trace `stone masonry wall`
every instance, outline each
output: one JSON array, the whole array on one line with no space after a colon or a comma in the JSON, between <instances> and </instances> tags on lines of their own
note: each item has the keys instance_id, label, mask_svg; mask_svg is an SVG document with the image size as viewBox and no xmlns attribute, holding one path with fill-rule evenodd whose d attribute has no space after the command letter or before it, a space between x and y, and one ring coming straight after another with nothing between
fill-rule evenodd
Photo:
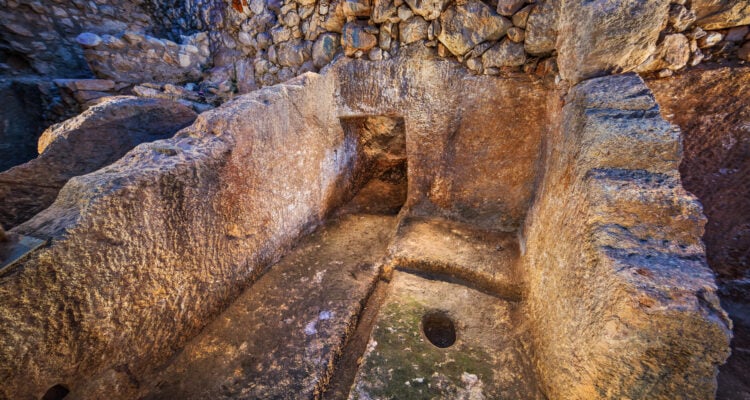
<instances>
[{"instance_id":1,"label":"stone masonry wall","mask_svg":"<svg viewBox=\"0 0 750 400\"><path fill-rule=\"evenodd\" d=\"M85 31L97 33L122 32L127 31L144 32L150 27L158 24L145 9L141 0L124 1L114 0L0 0L0 74L37 74L55 77L86 77L92 75L75 40L77 35Z\"/></svg>"},{"instance_id":2,"label":"stone masonry wall","mask_svg":"<svg viewBox=\"0 0 750 400\"><path fill-rule=\"evenodd\" d=\"M377 0L301 1L266 2L237 0L223 10L225 17L220 32L215 32L218 66L245 58L252 58L255 69L255 83L262 86L285 80L298 73L322 68L339 53L356 58L379 60L395 56L403 46L416 45L432 48L438 56L456 59L473 72L494 75L521 70L543 76L556 73L556 56L567 37L559 37L573 32L570 25L581 25L581 19L561 19L560 15L584 16L575 12L585 6L562 1L480 0L438 0L429 2ZM611 60L610 67L643 72L657 72L664 77L689 65L693 66L705 59L731 57L749 58L750 45L746 45L750 10L735 1L720 5L697 1L691 3L656 1L621 1L622 17L612 19L613 10L605 11L610 20L597 21L595 17L590 22L603 33L623 36L622 24L649 26L652 32L634 30L630 34L636 44L642 34L653 39L638 56L636 64L621 66L623 60ZM624 46L610 46L597 51L622 51ZM637 23L632 21L632 13L644 14Z\"/></svg>"},{"instance_id":3,"label":"stone masonry wall","mask_svg":"<svg viewBox=\"0 0 750 400\"><path fill-rule=\"evenodd\" d=\"M241 93L281 82L308 71L319 71L341 55L370 61L395 57L406 47L423 47L439 57L457 60L475 74L506 75L521 71L536 77L555 77L575 83L582 79L614 72L632 71L664 77L705 60L750 59L748 28L750 10L735 2L715 3L629 0L614 3L610 9L600 9L596 4L559 0L527 2L519 0L438 0L430 2L375 0L253 0L200 0L170 4L153 1L153 14L164 20L150 29L155 32L160 25L169 39L112 31L84 42L86 58L97 76L110 79L123 86L149 82L161 84L184 84L206 103L217 104Z\"/></svg>"},{"instance_id":4,"label":"stone masonry wall","mask_svg":"<svg viewBox=\"0 0 750 400\"><path fill-rule=\"evenodd\" d=\"M140 83L175 84L204 83L189 90L219 96L207 103L223 102L234 95L281 82L308 71L319 71L339 55L372 60L388 59L398 54L403 47L425 47L437 56L456 60L476 74L501 75L521 71L541 77L558 76L573 83L588 77L633 70L663 77L706 60L731 59L750 59L750 9L742 0L709 1L627 0L613 3L609 9L599 9L596 4L562 0L437 0L429 2L397 0L148 0L59 3L22 0L1 0L7 6L0 24L0 70L17 73L28 70L44 74L56 72L59 77L97 76L115 81L117 90Z\"/></svg>"}]
</instances>

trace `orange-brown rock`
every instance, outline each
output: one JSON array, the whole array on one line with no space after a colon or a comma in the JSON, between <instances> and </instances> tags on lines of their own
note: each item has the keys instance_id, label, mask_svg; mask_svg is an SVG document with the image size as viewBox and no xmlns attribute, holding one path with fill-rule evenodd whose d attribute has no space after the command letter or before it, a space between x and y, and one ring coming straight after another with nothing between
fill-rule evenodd
<instances>
[{"instance_id":1,"label":"orange-brown rock","mask_svg":"<svg viewBox=\"0 0 750 400\"><path fill-rule=\"evenodd\" d=\"M682 128L684 140L685 156L680 168L685 187L701 200L708 220L704 237L709 264L722 280L742 278L750 269L750 187L747 183L750 167L747 161L750 156L750 133L747 127L750 122L750 105L742 89L750 84L750 68L725 66L698 68L664 80L652 80L647 83L659 101L664 117Z\"/></svg>"},{"instance_id":2,"label":"orange-brown rock","mask_svg":"<svg viewBox=\"0 0 750 400\"><path fill-rule=\"evenodd\" d=\"M703 237L709 266L716 272L721 288L721 301L733 322L732 355L720 370L717 399L739 399L750 396L750 384L747 380L747 372L750 368L750 359L747 355L750 347L750 288L748 281L750 270L750 187L747 182L750 175L750 105L743 89L750 84L750 68L746 66L715 65L696 68L663 80L652 80L648 83L662 106L662 113L667 119L680 126L684 134L685 156L680 168L685 187L700 199L708 220Z\"/></svg>"},{"instance_id":3,"label":"orange-brown rock","mask_svg":"<svg viewBox=\"0 0 750 400\"><path fill-rule=\"evenodd\" d=\"M390 370L403 371L410 385L433 381L414 373L434 370L436 395L491 396L516 393L565 399L709 397L714 393L716 370L728 354L729 322L719 306L713 276L706 264L700 237L705 219L698 201L682 188L677 169L681 159L679 130L662 119L652 95L637 75L620 75L583 81L563 96L564 89L520 74L501 77L469 74L459 63L436 58L427 51L405 49L398 57L379 62L342 58L320 75L309 73L288 82L247 94L204 114L173 138L141 145L117 162L94 173L70 179L53 205L11 232L52 240L49 246L34 250L0 274L0 394L14 398L40 398L48 389L63 387L75 398L134 398L182 347L189 350L166 374L165 395L182 392L180 371L200 371L201 360L218 365L210 377L211 394L226 391L228 397L261 396L279 388L261 372L278 371L290 387L301 387L286 371L307 371L304 393L321 392L337 366L329 356L340 348L354 369L363 353L366 367L350 378L365 393L398 393L404 381L385 379ZM224 315L241 315L245 303L257 309L266 295L277 296L276 290L252 285L265 269L351 197L355 199L353 210L365 210L381 198L367 187L388 188L389 213L403 200L394 239L383 255L393 259L396 270L390 291L384 290L386 308L368 318L377 329L360 331L345 322L358 306L344 293L343 319L321 314L306 331L322 335L308 351L275 359L252 360L222 319L214 322L204 336L195 336L247 287L244 299ZM420 338L431 306L456 320L458 357L465 350L464 371L444 367L450 361ZM402 357L377 359L392 354L397 344L381 342L389 327L415 339L413 349L430 349L429 359L447 363L416 368ZM350 264L324 287L351 292L361 299L365 281L346 286ZM320 265L309 265L310 271L293 271L283 262L276 267L299 279L316 279ZM357 343L384 343L379 349L352 350L341 337L349 337L357 330ZM302 327L294 315L315 316L308 311L281 310L289 326ZM412 291L421 293L401 321L395 316ZM457 314L475 298L483 311L463 319ZM258 342L299 346L273 335ZM300 302L313 295L315 286L306 281ZM233 369L221 365L223 350L232 355ZM286 275L272 272L265 281L281 282ZM362 268L362 279L373 280L372 268ZM515 367L502 366L498 353ZM274 318L252 317L265 324ZM508 332L511 320L520 331Z\"/></svg>"},{"instance_id":4,"label":"orange-brown rock","mask_svg":"<svg viewBox=\"0 0 750 400\"><path fill-rule=\"evenodd\" d=\"M549 398L582 399L607 398L712 398L716 389L716 369L727 359L731 324L719 303L712 274L706 263L700 238L705 221L699 201L682 188L677 170L681 157L679 130L662 119L653 96L638 76L631 74L591 79L571 88L560 116L559 128L546 138L544 174L522 233L523 270L527 272L528 290L527 310L531 325L536 367Z\"/></svg>"}]
</instances>

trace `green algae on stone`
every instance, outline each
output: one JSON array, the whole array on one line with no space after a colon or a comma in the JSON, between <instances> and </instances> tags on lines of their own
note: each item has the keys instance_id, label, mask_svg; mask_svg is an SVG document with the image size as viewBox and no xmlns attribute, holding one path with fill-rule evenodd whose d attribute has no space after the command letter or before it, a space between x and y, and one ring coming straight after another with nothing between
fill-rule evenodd
<instances>
[{"instance_id":1,"label":"green algae on stone","mask_svg":"<svg viewBox=\"0 0 750 400\"><path fill-rule=\"evenodd\" d=\"M449 398L543 398L537 387L510 322L511 311L515 309L514 304L461 285L426 279L402 272L396 272L389 295L381 309L350 398L355 399L424 399ZM455 325L457 339L453 345L443 348L433 345L423 333L422 323L424 315L437 311L445 313Z\"/></svg>"}]
</instances>

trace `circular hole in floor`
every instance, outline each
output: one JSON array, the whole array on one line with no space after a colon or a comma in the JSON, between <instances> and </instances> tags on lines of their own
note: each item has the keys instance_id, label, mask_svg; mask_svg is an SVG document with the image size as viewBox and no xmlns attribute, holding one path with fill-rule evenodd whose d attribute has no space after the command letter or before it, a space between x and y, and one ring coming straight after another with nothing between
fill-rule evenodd
<instances>
[{"instance_id":1,"label":"circular hole in floor","mask_svg":"<svg viewBox=\"0 0 750 400\"><path fill-rule=\"evenodd\" d=\"M68 395L69 391L66 387L61 384L58 384L53 386L46 392L42 398L42 400L62 400Z\"/></svg>"},{"instance_id":2,"label":"circular hole in floor","mask_svg":"<svg viewBox=\"0 0 750 400\"><path fill-rule=\"evenodd\" d=\"M452 346L456 340L456 332L454 323L446 313L441 311L433 311L424 315L422 319L422 329L425 335L430 342L437 347L442 348L446 348Z\"/></svg>"}]
</instances>

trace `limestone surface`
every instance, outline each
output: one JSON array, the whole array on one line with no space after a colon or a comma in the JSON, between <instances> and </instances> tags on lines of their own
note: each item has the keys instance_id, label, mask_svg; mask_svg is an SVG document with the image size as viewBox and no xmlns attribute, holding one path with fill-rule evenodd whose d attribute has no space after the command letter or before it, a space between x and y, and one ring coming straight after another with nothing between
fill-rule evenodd
<instances>
[{"instance_id":1,"label":"limestone surface","mask_svg":"<svg viewBox=\"0 0 750 400\"><path fill-rule=\"evenodd\" d=\"M683 397L712 398L716 390L715 369L727 359L731 323L719 304L712 272L707 266L700 238L705 220L698 200L682 188L677 170L681 156L678 130L662 120L656 102L638 75L628 74L587 80L569 91L562 113L561 127L546 153L546 173L524 227L522 269L528 272L528 300L536 367L546 394L552 398L582 399L632 397L665 398ZM687 355L697 352L702 355L696 358Z\"/></svg>"},{"instance_id":2,"label":"limestone surface","mask_svg":"<svg viewBox=\"0 0 750 400\"><path fill-rule=\"evenodd\" d=\"M128 151L139 144L169 137L195 120L196 114L190 109L180 104L165 100L142 99L135 97L113 97L104 100L76 117L48 128L39 139L38 147L39 157L0 174L0 225L11 228L27 220L52 204L61 188L70 178L95 171L118 160Z\"/></svg>"},{"instance_id":3,"label":"limestone surface","mask_svg":"<svg viewBox=\"0 0 750 400\"><path fill-rule=\"evenodd\" d=\"M319 397L334 370L334 361L340 355L345 340L356 324L358 315L375 283L395 221L393 216L347 215L331 223L303 240L296 249L272 267L195 338L187 344L176 359L139 391L138 398L151 399L262 398L291 399Z\"/></svg>"},{"instance_id":4,"label":"limestone surface","mask_svg":"<svg viewBox=\"0 0 750 400\"><path fill-rule=\"evenodd\" d=\"M517 304L505 301L461 285L422 278L408 273L397 271L390 285L387 298L381 307L349 399L460 398L472 399L491 398L538 399L544 398L535 380L524 345L525 337L515 326L523 313ZM453 322L455 344L435 346L426 335L430 321L424 318L432 313L443 314Z\"/></svg>"},{"instance_id":5,"label":"limestone surface","mask_svg":"<svg viewBox=\"0 0 750 400\"><path fill-rule=\"evenodd\" d=\"M382 397L630 399L712 398L718 366L728 357L731 323L722 309L701 238L706 220L699 200L683 188L678 169L683 155L680 130L665 120L652 94L636 74L610 74L639 67L661 48L690 50L686 66L684 52L658 51L658 59L671 65L648 73L678 75L700 57L729 61L748 40L737 31L705 31L690 22L690 3L684 13L663 2L537 2L502 17L495 3L464 1L441 5L360 1L236 1L229 3L196 0L187 6L192 12L165 32L85 35L85 53L109 43L102 55L148 53L133 60L155 60L160 35L187 34L178 47L176 64L201 74L194 80L169 66L162 78L180 82L135 82L136 74L103 79L58 80L56 86L96 110L96 94L117 91L173 98L203 111L193 123L169 139L140 144L110 165L68 180L48 207L8 233L36 237L45 245L27 252L0 275L0 398L25 399L67 396L81 399L159 397L325 397ZM170 13L161 5L150 10L154 18L184 15L181 3ZM42 141L45 154L72 135ZM331 218L334 223L306 241L305 237ZM496 60L502 48L513 58L508 64ZM205 57L211 64L197 69L194 57ZM382 273L374 265L380 255L388 262ZM345 215L386 212L396 217ZM117 40L141 42L119 49ZM146 62L142 73L160 71Z\"/></svg>"}]
</instances>

